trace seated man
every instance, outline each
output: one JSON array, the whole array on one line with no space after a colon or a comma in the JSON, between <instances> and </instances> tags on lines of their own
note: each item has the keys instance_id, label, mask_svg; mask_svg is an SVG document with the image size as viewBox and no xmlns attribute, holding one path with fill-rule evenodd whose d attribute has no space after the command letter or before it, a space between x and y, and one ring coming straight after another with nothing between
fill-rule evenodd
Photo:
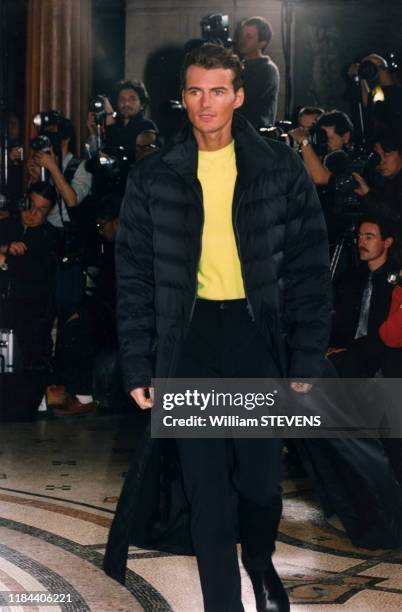
<instances>
[{"instance_id":1,"label":"seated man","mask_svg":"<svg viewBox=\"0 0 402 612\"><path fill-rule=\"evenodd\" d=\"M392 357L379 336L379 327L387 317L391 302L392 286L388 281L388 274L395 271L395 264L392 260L389 252L394 240L394 230L388 221L382 218L366 216L360 223L358 244L361 266L341 278L335 291L335 314L328 355L342 378L373 377L380 368L385 376L389 376L396 359L400 361L400 351L393 352Z\"/></svg>"},{"instance_id":2,"label":"seated man","mask_svg":"<svg viewBox=\"0 0 402 612\"><path fill-rule=\"evenodd\" d=\"M7 285L4 326L14 329L22 354L24 368L41 365L46 366L51 354L52 347L50 333L54 315L54 306L53 301L55 277L59 251L57 231L46 221L50 211L55 204L57 196L53 187L46 183L41 182L30 185L25 209L20 212L20 216L9 236L8 242L0 246L0 272L3 281L2 286Z\"/></svg>"}]
</instances>

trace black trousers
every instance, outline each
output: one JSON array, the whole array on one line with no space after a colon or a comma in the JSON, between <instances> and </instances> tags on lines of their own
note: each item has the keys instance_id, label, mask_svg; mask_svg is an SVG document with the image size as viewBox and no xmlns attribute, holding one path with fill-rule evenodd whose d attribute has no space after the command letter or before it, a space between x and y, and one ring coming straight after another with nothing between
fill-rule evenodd
<instances>
[{"instance_id":1,"label":"black trousers","mask_svg":"<svg viewBox=\"0 0 402 612\"><path fill-rule=\"evenodd\" d=\"M282 510L281 489L282 440L274 439L179 439L177 443L182 470L185 490L190 506L191 533L199 570L205 610L209 612L242 612L240 575L237 554L237 542L240 537L243 563L247 569L265 569L269 563L273 552ZM254 377L273 377L279 375L265 343L248 314L245 300L222 302L198 300L176 375L181 378Z\"/></svg>"}]
</instances>

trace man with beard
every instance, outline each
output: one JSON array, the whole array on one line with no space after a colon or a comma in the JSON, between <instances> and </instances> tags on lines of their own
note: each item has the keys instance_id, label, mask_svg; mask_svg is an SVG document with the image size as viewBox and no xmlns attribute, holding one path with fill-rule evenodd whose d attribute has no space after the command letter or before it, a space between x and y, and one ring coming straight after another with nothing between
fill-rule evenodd
<instances>
[{"instance_id":1,"label":"man with beard","mask_svg":"<svg viewBox=\"0 0 402 612\"><path fill-rule=\"evenodd\" d=\"M118 83L116 90L116 102L117 114L115 118L109 99L105 98L105 107L108 114L106 119L105 136L105 147L124 147L127 154L132 162L135 157L135 149L138 137L144 132L150 132L157 133L157 128L154 122L143 115L148 102L148 97L144 84L139 81L134 81L126 80ZM93 115L89 113L87 125L91 135L90 145L92 146L92 141L96 128Z\"/></svg>"}]
</instances>

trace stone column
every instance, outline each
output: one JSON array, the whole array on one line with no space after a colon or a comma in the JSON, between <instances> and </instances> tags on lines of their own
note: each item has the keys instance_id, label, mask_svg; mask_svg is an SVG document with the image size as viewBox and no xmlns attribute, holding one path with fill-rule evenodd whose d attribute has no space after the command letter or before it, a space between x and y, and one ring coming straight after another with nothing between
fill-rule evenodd
<instances>
[{"instance_id":1,"label":"stone column","mask_svg":"<svg viewBox=\"0 0 402 612\"><path fill-rule=\"evenodd\" d=\"M86 136L85 122L91 83L91 0L29 0L28 7L26 80L26 134L29 139L34 132L32 117L36 112L51 109L57 110L72 120L76 129L77 149Z\"/></svg>"}]
</instances>

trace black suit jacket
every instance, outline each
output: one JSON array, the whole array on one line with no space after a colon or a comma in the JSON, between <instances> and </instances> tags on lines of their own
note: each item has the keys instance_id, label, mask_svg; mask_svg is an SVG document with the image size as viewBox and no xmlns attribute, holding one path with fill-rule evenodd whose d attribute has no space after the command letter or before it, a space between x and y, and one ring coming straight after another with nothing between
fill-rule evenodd
<instances>
[{"instance_id":1,"label":"black suit jacket","mask_svg":"<svg viewBox=\"0 0 402 612\"><path fill-rule=\"evenodd\" d=\"M349 348L353 345L358 325L362 298L368 280L369 270L365 262L357 269L347 273L338 281L334 296L334 305L335 309L330 344L332 346ZM387 318L391 302L393 286L387 282L388 273L395 272L397 266L390 260L373 273L373 291L371 297L367 339L375 345L382 345L378 330L382 322Z\"/></svg>"}]
</instances>

